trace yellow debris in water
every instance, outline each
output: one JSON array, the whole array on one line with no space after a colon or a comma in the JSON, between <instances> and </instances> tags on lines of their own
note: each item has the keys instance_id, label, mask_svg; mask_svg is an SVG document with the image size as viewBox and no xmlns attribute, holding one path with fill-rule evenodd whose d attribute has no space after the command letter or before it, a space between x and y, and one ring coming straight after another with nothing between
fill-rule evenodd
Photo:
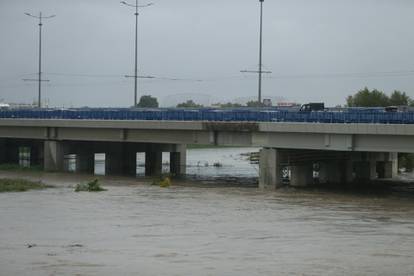
<instances>
[{"instance_id":1,"label":"yellow debris in water","mask_svg":"<svg viewBox=\"0 0 414 276\"><path fill-rule=\"evenodd\" d=\"M160 180L160 187L165 188L170 187L171 183L171 179L169 177L165 177L161 182Z\"/></svg>"}]
</instances>

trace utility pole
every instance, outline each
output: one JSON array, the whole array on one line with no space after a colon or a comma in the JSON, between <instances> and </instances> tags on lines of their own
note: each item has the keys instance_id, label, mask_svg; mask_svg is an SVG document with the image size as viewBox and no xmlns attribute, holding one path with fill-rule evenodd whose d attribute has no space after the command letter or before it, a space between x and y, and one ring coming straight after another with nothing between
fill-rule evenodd
<instances>
[{"instance_id":1,"label":"utility pole","mask_svg":"<svg viewBox=\"0 0 414 276\"><path fill-rule=\"evenodd\" d=\"M262 104L262 74L269 74L273 72L269 71L263 71L262 53L263 43L263 4L264 0L259 0L260 4L260 22L259 49L259 67L258 71L247 70L243 70L240 72L245 73L258 73L259 77L258 78L258 102Z\"/></svg>"},{"instance_id":2,"label":"utility pole","mask_svg":"<svg viewBox=\"0 0 414 276\"><path fill-rule=\"evenodd\" d=\"M43 16L41 11L38 16L30 14L31 13L25 13L25 15L38 19L39 19L39 48L38 75L38 79L24 79L24 81L37 81L38 83L38 108L41 108L41 101L42 95L41 91L42 85L41 87L42 82L49 82L49 80L43 80L42 77L42 28L43 24L42 20L45 19L49 19L55 17L55 15L47 16Z\"/></svg>"},{"instance_id":3,"label":"utility pole","mask_svg":"<svg viewBox=\"0 0 414 276\"><path fill-rule=\"evenodd\" d=\"M138 73L138 14L139 16L138 9L140 8L144 8L153 5L153 3L149 3L144 5L139 5L138 0L135 0L135 6L134 4L130 4L124 1L121 1L121 3L127 6L135 8L135 14L134 12L135 18L135 62L134 75L132 76L125 76L128 77L133 77L134 79L134 108L137 104L137 96L138 86L137 79L139 78Z\"/></svg>"}]
</instances>

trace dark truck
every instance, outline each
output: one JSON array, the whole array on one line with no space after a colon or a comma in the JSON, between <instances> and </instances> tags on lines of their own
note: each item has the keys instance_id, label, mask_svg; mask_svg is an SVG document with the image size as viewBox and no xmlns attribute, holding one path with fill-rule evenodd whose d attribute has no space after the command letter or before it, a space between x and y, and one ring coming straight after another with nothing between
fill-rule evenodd
<instances>
[{"instance_id":1,"label":"dark truck","mask_svg":"<svg viewBox=\"0 0 414 276\"><path fill-rule=\"evenodd\" d=\"M300 111L301 112L306 112L319 111L323 111L325 110L325 106L324 103L309 103L301 106Z\"/></svg>"}]
</instances>

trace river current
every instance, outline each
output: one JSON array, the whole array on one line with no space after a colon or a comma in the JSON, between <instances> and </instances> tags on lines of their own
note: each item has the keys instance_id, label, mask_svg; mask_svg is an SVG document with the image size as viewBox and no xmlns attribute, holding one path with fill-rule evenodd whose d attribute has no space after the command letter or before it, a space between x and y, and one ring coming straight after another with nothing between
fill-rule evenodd
<instances>
[{"instance_id":1,"label":"river current","mask_svg":"<svg viewBox=\"0 0 414 276\"><path fill-rule=\"evenodd\" d=\"M257 190L253 184L258 169L239 154L251 149L223 149L217 150L199 149L190 151L188 157L189 173L197 176L175 182L169 189L150 185L151 180L143 178L100 177L102 184L109 190L101 193L75 193L73 187L77 183L89 180L92 176L65 174L21 173L19 177L43 181L57 187L41 191L0 194L0 275L412 275L414 271L414 198L410 191L400 192L340 191L315 189L301 190L287 188L274 192ZM206 166L206 163L222 162L222 167ZM0 172L0 177L11 177L16 173Z\"/></svg>"}]
</instances>

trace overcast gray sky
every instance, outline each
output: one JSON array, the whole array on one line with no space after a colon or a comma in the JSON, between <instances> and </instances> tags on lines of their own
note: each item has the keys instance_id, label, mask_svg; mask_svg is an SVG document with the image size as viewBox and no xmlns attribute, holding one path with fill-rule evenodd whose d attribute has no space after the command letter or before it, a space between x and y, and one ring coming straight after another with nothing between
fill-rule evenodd
<instances>
[{"instance_id":1,"label":"overcast gray sky","mask_svg":"<svg viewBox=\"0 0 414 276\"><path fill-rule=\"evenodd\" d=\"M330 105L343 104L346 96L366 86L390 92L395 89L407 92L410 96L414 96L414 30L414 0L265 0L264 5L264 66L274 72L264 80L263 94L269 97L282 97L287 100L300 102L323 101ZM124 79L124 74L133 74L134 50L134 11L114 0L0 0L0 98L8 102L32 102L37 96L36 83L22 82L23 78L34 78L37 71L38 27L35 19L25 16L24 12L52 14L58 15L44 24L44 49L43 70L50 82L44 86L44 95L52 106L130 106L133 100L133 79ZM180 99L191 98L204 102L229 101L239 98L257 97L257 76L239 73L243 69L257 70L258 55L259 0L151 0L154 6L141 10L139 21L139 74L156 76L156 79L143 79L139 81L139 93L157 96L164 106L173 105ZM177 78L181 80L170 80L162 78Z\"/></svg>"}]
</instances>

